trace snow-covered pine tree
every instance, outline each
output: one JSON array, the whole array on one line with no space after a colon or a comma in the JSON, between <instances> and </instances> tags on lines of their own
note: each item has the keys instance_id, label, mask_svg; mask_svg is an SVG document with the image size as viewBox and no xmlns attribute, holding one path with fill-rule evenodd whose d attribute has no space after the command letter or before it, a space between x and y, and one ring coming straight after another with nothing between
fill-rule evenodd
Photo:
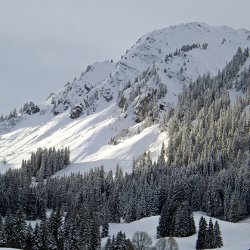
<instances>
[{"instance_id":1,"label":"snow-covered pine tree","mask_svg":"<svg viewBox=\"0 0 250 250\"><path fill-rule=\"evenodd\" d=\"M122 231L119 231L116 236L116 239L114 245L113 244L113 249L121 250L125 250L126 248L127 243L126 241L126 237L125 233L122 233Z\"/></svg>"},{"instance_id":2,"label":"snow-covered pine tree","mask_svg":"<svg viewBox=\"0 0 250 250\"><path fill-rule=\"evenodd\" d=\"M196 233L196 232L195 224L193 216L192 211L187 201L184 201L178 208L174 216L174 230L172 235L176 237L187 237Z\"/></svg>"},{"instance_id":3,"label":"snow-covered pine tree","mask_svg":"<svg viewBox=\"0 0 250 250\"><path fill-rule=\"evenodd\" d=\"M157 227L157 238L161 238L164 237L169 236L172 230L171 223L171 215L170 211L169 204L166 202L163 207L161 211L161 214L159 220L159 225Z\"/></svg>"},{"instance_id":4,"label":"snow-covered pine tree","mask_svg":"<svg viewBox=\"0 0 250 250\"><path fill-rule=\"evenodd\" d=\"M48 224L48 226L57 244L58 244L59 238L59 236L60 230L62 226L62 217L60 209L56 209L58 210L56 212L52 211L52 212L49 219Z\"/></svg>"},{"instance_id":5,"label":"snow-covered pine tree","mask_svg":"<svg viewBox=\"0 0 250 250\"><path fill-rule=\"evenodd\" d=\"M40 249L42 245L39 235L39 224L37 223L36 222L35 227L33 233L33 248L34 250L38 250Z\"/></svg>"},{"instance_id":6,"label":"snow-covered pine tree","mask_svg":"<svg viewBox=\"0 0 250 250\"><path fill-rule=\"evenodd\" d=\"M196 243L196 249L198 250L205 249L207 246L207 224L206 219L202 216L200 219L199 224L198 237Z\"/></svg>"},{"instance_id":7,"label":"snow-covered pine tree","mask_svg":"<svg viewBox=\"0 0 250 250\"><path fill-rule=\"evenodd\" d=\"M219 248L223 246L223 241L221 233L220 228L218 221L216 221L214 227L214 247Z\"/></svg>"},{"instance_id":8,"label":"snow-covered pine tree","mask_svg":"<svg viewBox=\"0 0 250 250\"><path fill-rule=\"evenodd\" d=\"M39 249L44 250L53 250L57 249L56 242L53 235L52 234L48 225L48 223L47 219L42 219L42 220L39 225L37 233L38 239L38 243Z\"/></svg>"},{"instance_id":9,"label":"snow-covered pine tree","mask_svg":"<svg viewBox=\"0 0 250 250\"><path fill-rule=\"evenodd\" d=\"M27 250L33 250L34 248L34 240L35 240L34 236L33 229L30 223L29 223L27 227L27 229L25 239L25 245L24 249Z\"/></svg>"},{"instance_id":10,"label":"snow-covered pine tree","mask_svg":"<svg viewBox=\"0 0 250 250\"><path fill-rule=\"evenodd\" d=\"M108 220L104 218L104 223L103 221L102 228L101 237L104 238L108 236L109 236L109 227Z\"/></svg>"},{"instance_id":11,"label":"snow-covered pine tree","mask_svg":"<svg viewBox=\"0 0 250 250\"><path fill-rule=\"evenodd\" d=\"M211 249L214 248L215 248L215 244L214 239L215 241L214 234L214 228L213 223L211 218L210 218L207 231L207 248Z\"/></svg>"},{"instance_id":12,"label":"snow-covered pine tree","mask_svg":"<svg viewBox=\"0 0 250 250\"><path fill-rule=\"evenodd\" d=\"M112 250L113 249L112 242L110 237L108 237L108 238L105 245L104 250Z\"/></svg>"}]
</instances>

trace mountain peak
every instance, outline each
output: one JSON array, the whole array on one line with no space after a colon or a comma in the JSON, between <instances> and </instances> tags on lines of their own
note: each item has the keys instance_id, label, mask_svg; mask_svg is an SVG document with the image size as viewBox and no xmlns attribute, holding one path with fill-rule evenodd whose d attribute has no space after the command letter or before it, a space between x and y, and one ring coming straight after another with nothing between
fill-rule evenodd
<instances>
[{"instance_id":1,"label":"mountain peak","mask_svg":"<svg viewBox=\"0 0 250 250\"><path fill-rule=\"evenodd\" d=\"M250 34L245 30L235 30L226 26L220 27L215 27L202 23L187 23L150 32L140 38L121 58L117 63L109 61L99 62L89 66L81 75L65 85L62 89L49 98L46 103L46 109L40 106L41 112L30 116L24 116L16 126L8 126L9 132L1 131L0 150L0 155L4 157L14 166L19 166L22 159L26 159L34 148L55 146L59 147L70 146L72 153L72 159L79 170L82 166L91 167L106 163L111 168L118 163L122 166L130 166L132 159L136 158L146 150L151 150L153 158L159 153L160 146L166 139L166 133L161 133L159 125L164 118L167 111L176 104L178 95L182 92L183 88L196 80L201 75L209 73L213 76L230 61L240 46L243 49L250 46ZM8 140L13 140L14 145L6 147ZM15 150L18 146L22 151Z\"/></svg>"}]
</instances>

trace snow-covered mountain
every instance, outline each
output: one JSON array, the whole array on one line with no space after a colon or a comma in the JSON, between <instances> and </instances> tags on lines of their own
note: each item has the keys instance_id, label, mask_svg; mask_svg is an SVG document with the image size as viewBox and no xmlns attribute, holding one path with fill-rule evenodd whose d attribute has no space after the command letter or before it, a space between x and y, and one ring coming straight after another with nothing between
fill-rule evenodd
<instances>
[{"instance_id":1,"label":"snow-covered mountain","mask_svg":"<svg viewBox=\"0 0 250 250\"><path fill-rule=\"evenodd\" d=\"M4 157L7 161L6 165L0 164L0 171L4 172L7 167L19 167L22 160L28 158L31 152L40 147L70 147L72 164L58 174L62 174L87 170L92 167L103 164L107 170L115 167L117 162L129 172L133 158L139 157L144 151L149 150L154 160L159 153L163 141L167 144L168 138L166 132L161 132L160 122L164 117L165 112L176 103L178 94L182 91L183 87L196 80L198 76L209 72L213 75L223 68L232 58L239 46L243 49L250 46L250 32L244 29L236 30L225 26L221 27L214 27L201 23L189 23L151 32L140 38L135 45L126 52L117 63L107 61L91 65L77 78L73 82L66 84L63 88L39 105L40 111L32 115L25 114L11 121L0 123L0 159ZM249 65L249 59L245 62Z\"/></svg>"}]
</instances>

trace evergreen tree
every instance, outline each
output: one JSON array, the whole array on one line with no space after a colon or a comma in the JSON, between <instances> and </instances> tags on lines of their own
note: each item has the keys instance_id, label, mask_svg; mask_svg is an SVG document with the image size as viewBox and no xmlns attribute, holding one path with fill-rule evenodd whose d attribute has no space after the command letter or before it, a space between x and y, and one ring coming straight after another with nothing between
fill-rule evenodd
<instances>
[{"instance_id":1,"label":"evergreen tree","mask_svg":"<svg viewBox=\"0 0 250 250\"><path fill-rule=\"evenodd\" d=\"M24 217L21 211L19 211L18 214L11 214L9 211L7 214L5 222L5 231L6 243L8 247L17 248L23 248L25 244L26 227L26 223L25 222Z\"/></svg>"},{"instance_id":2,"label":"evergreen tree","mask_svg":"<svg viewBox=\"0 0 250 250\"><path fill-rule=\"evenodd\" d=\"M215 244L214 239L215 241L214 229L212 221L212 219L210 218L208 227L207 232L207 248L211 249L214 248L215 248Z\"/></svg>"},{"instance_id":3,"label":"evergreen tree","mask_svg":"<svg viewBox=\"0 0 250 250\"><path fill-rule=\"evenodd\" d=\"M105 217L104 222L102 225L102 230L101 237L104 238L108 236L109 236L109 225L107 220Z\"/></svg>"},{"instance_id":4,"label":"evergreen tree","mask_svg":"<svg viewBox=\"0 0 250 250\"><path fill-rule=\"evenodd\" d=\"M175 215L175 219L174 230L173 235L177 237L187 237L196 233L195 224L192 212L190 207L188 203L185 200L179 207Z\"/></svg>"},{"instance_id":5,"label":"evergreen tree","mask_svg":"<svg viewBox=\"0 0 250 250\"><path fill-rule=\"evenodd\" d=\"M70 218L68 231L66 236L65 234L65 250L80 250L81 248L80 243L80 239L79 232L77 228L76 223L73 219L74 218Z\"/></svg>"},{"instance_id":6,"label":"evergreen tree","mask_svg":"<svg viewBox=\"0 0 250 250\"><path fill-rule=\"evenodd\" d=\"M96 250L100 249L101 245L101 241L99 225L98 226L97 218L94 216L91 223L91 248L92 250Z\"/></svg>"},{"instance_id":7,"label":"evergreen tree","mask_svg":"<svg viewBox=\"0 0 250 250\"><path fill-rule=\"evenodd\" d=\"M65 147L64 152L65 156L64 154L64 165L69 165L70 163L70 148L69 147Z\"/></svg>"},{"instance_id":8,"label":"evergreen tree","mask_svg":"<svg viewBox=\"0 0 250 250\"><path fill-rule=\"evenodd\" d=\"M62 226L62 218L61 213L59 209L58 208L56 212L52 211L52 212L49 219L49 228L53 236L57 243L58 245L59 237L59 233Z\"/></svg>"},{"instance_id":9,"label":"evergreen tree","mask_svg":"<svg viewBox=\"0 0 250 250\"><path fill-rule=\"evenodd\" d=\"M40 250L53 250L57 249L55 240L52 234L49 229L47 220L45 219L43 219L40 224L37 231L38 242L37 246L38 246Z\"/></svg>"},{"instance_id":10,"label":"evergreen tree","mask_svg":"<svg viewBox=\"0 0 250 250\"><path fill-rule=\"evenodd\" d=\"M206 248L207 244L207 224L206 219L202 216L200 219L199 223L199 227L198 236L196 243L196 249L198 250Z\"/></svg>"},{"instance_id":11,"label":"evergreen tree","mask_svg":"<svg viewBox=\"0 0 250 250\"><path fill-rule=\"evenodd\" d=\"M160 238L165 237L170 235L172 229L171 226L171 214L169 204L166 202L163 207L161 213L161 215L159 219L159 225L157 227L157 238Z\"/></svg>"},{"instance_id":12,"label":"evergreen tree","mask_svg":"<svg viewBox=\"0 0 250 250\"><path fill-rule=\"evenodd\" d=\"M121 231L119 232L118 232L116 237L115 242L113 246L114 249L121 250L127 250L127 246L126 237L125 233L122 233Z\"/></svg>"},{"instance_id":13,"label":"evergreen tree","mask_svg":"<svg viewBox=\"0 0 250 250\"><path fill-rule=\"evenodd\" d=\"M230 204L228 214L228 219L233 222L237 222L239 217L239 213L240 209L239 209L241 204L240 203L240 197L239 192L237 195L237 192L234 192L231 197L230 202Z\"/></svg>"},{"instance_id":14,"label":"evergreen tree","mask_svg":"<svg viewBox=\"0 0 250 250\"><path fill-rule=\"evenodd\" d=\"M219 248L223 246L223 240L221 234L220 227L218 221L216 221L214 227L214 247Z\"/></svg>"},{"instance_id":15,"label":"evergreen tree","mask_svg":"<svg viewBox=\"0 0 250 250\"><path fill-rule=\"evenodd\" d=\"M104 250L112 250L113 249L112 242L110 238L109 236L106 242Z\"/></svg>"},{"instance_id":16,"label":"evergreen tree","mask_svg":"<svg viewBox=\"0 0 250 250\"><path fill-rule=\"evenodd\" d=\"M163 142L162 144L161 151L160 155L158 159L158 162L156 162L160 165L158 166L165 166L166 165L165 156L165 146Z\"/></svg>"},{"instance_id":17,"label":"evergreen tree","mask_svg":"<svg viewBox=\"0 0 250 250\"><path fill-rule=\"evenodd\" d=\"M126 250L134 250L134 248L132 242L131 243L130 239L126 239Z\"/></svg>"},{"instance_id":18,"label":"evergreen tree","mask_svg":"<svg viewBox=\"0 0 250 250\"><path fill-rule=\"evenodd\" d=\"M33 249L36 250L40 250L40 249L42 245L42 243L39 236L39 225L40 224L36 223L33 233Z\"/></svg>"},{"instance_id":19,"label":"evergreen tree","mask_svg":"<svg viewBox=\"0 0 250 250\"><path fill-rule=\"evenodd\" d=\"M25 239L25 245L24 249L27 250L33 250L34 248L33 249L34 243L34 238L33 229L30 223L29 224L27 227L27 231Z\"/></svg>"},{"instance_id":20,"label":"evergreen tree","mask_svg":"<svg viewBox=\"0 0 250 250\"><path fill-rule=\"evenodd\" d=\"M20 208L16 215L14 215L15 224L13 230L14 228L15 242L15 247L18 248L23 248L25 245L25 240L27 232L27 226L25 221L25 217L21 210Z\"/></svg>"}]
</instances>

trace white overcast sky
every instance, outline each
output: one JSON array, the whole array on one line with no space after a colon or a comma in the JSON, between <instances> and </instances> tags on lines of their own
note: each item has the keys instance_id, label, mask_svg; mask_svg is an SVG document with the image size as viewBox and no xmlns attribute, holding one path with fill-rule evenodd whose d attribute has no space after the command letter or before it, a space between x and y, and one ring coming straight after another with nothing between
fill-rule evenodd
<instances>
[{"instance_id":1,"label":"white overcast sky","mask_svg":"<svg viewBox=\"0 0 250 250\"><path fill-rule=\"evenodd\" d=\"M27 101L42 102L49 94L63 87L66 82L71 80L85 70L86 66L96 61L111 59L118 60L122 54L136 42L140 36L152 30L166 27L177 24L196 21L205 22L211 25L226 25L236 28L245 28L250 30L250 0L121 0L0 0L0 114L8 112L15 107L19 108Z\"/></svg>"}]
</instances>

